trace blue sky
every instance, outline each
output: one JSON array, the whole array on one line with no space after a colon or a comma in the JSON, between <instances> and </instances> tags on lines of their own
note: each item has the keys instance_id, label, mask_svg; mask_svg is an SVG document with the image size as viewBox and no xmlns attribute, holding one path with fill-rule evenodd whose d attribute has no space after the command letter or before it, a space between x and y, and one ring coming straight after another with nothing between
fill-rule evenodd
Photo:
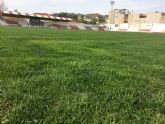
<instances>
[{"instance_id":1,"label":"blue sky","mask_svg":"<svg viewBox=\"0 0 165 124\"><path fill-rule=\"evenodd\" d=\"M4 0L6 4L10 11L11 10L18 9L18 11L25 12L33 13L34 12L46 12L50 13L55 12L65 12L84 13L96 13L107 14L107 13L110 9L110 0ZM136 12L141 12L164 11L165 13L165 0L116 0L116 3L115 8L123 8L131 10L133 10Z\"/></svg>"}]
</instances>

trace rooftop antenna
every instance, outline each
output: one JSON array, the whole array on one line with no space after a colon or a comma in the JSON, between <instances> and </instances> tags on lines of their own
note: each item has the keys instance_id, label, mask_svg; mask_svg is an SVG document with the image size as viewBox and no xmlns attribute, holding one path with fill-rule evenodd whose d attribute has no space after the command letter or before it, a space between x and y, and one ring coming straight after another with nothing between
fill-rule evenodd
<instances>
[{"instance_id":1,"label":"rooftop antenna","mask_svg":"<svg viewBox=\"0 0 165 124\"><path fill-rule=\"evenodd\" d=\"M115 2L115 0L111 0L110 2L111 6L111 17L112 15L111 19L111 23L114 24L115 16L114 8Z\"/></svg>"}]
</instances>

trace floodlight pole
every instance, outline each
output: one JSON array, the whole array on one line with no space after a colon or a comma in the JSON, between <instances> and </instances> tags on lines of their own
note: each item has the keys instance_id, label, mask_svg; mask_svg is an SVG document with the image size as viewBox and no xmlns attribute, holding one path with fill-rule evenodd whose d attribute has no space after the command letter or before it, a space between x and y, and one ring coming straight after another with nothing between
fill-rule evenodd
<instances>
[{"instance_id":1,"label":"floodlight pole","mask_svg":"<svg viewBox=\"0 0 165 124\"><path fill-rule=\"evenodd\" d=\"M111 23L114 24L115 22L115 9L114 11L115 0L111 0L110 2L111 6L111 14L112 18L111 19Z\"/></svg>"},{"instance_id":2,"label":"floodlight pole","mask_svg":"<svg viewBox=\"0 0 165 124\"><path fill-rule=\"evenodd\" d=\"M2 18L3 12L3 0L0 0L0 18Z\"/></svg>"},{"instance_id":3,"label":"floodlight pole","mask_svg":"<svg viewBox=\"0 0 165 124\"><path fill-rule=\"evenodd\" d=\"M2 16L2 0L0 0L0 19Z\"/></svg>"}]
</instances>

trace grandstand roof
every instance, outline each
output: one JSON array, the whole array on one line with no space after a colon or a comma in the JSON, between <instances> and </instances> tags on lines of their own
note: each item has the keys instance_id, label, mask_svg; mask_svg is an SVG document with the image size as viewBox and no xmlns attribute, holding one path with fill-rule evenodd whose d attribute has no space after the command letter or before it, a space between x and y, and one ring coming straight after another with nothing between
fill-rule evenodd
<instances>
[{"instance_id":1,"label":"grandstand roof","mask_svg":"<svg viewBox=\"0 0 165 124\"><path fill-rule=\"evenodd\" d=\"M18 17L16 16L23 17L27 17L25 18L30 17L35 17L45 19L56 20L71 21L72 19L71 18L59 17L53 16L47 13L34 13L32 14L19 12L7 11L3 11L3 13L2 11L3 15L11 16L15 16Z\"/></svg>"}]
</instances>

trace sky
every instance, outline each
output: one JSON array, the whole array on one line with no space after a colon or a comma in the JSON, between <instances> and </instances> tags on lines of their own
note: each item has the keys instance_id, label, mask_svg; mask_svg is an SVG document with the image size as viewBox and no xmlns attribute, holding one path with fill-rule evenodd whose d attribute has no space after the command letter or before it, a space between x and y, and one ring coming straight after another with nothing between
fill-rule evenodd
<instances>
[{"instance_id":1,"label":"sky","mask_svg":"<svg viewBox=\"0 0 165 124\"><path fill-rule=\"evenodd\" d=\"M111 8L110 4L110 0L4 0L9 10L13 10L16 9L21 12L27 12L31 13L38 12L45 12L49 13L58 12L64 12L83 13L85 14L90 13L94 13L107 14L108 12ZM145 12L164 11L165 13L165 0L116 0L115 8L120 9L125 9L134 10L134 12Z\"/></svg>"}]
</instances>

